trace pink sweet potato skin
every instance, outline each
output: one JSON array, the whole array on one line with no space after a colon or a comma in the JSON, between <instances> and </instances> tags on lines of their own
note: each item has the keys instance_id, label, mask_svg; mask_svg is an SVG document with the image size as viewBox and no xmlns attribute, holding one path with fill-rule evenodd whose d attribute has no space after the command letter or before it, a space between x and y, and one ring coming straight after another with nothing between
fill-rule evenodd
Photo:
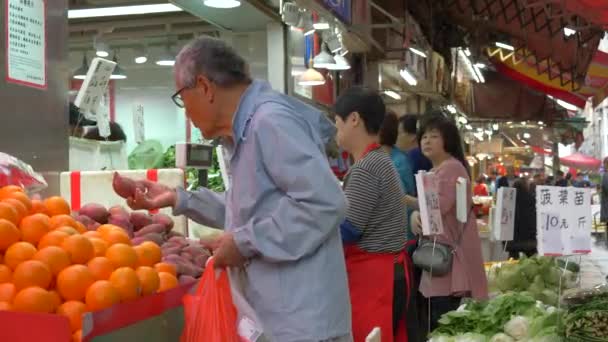
<instances>
[{"instance_id":1,"label":"pink sweet potato skin","mask_svg":"<svg viewBox=\"0 0 608 342\"><path fill-rule=\"evenodd\" d=\"M129 217L130 216L129 212L123 207L118 205L116 206L114 206L108 209L108 211L110 214L111 215L121 216L125 216Z\"/></svg>"},{"instance_id":2,"label":"pink sweet potato skin","mask_svg":"<svg viewBox=\"0 0 608 342\"><path fill-rule=\"evenodd\" d=\"M165 228L163 225L157 224L151 224L138 230L135 234L136 237L143 236L150 233L156 233L161 234L165 233Z\"/></svg>"},{"instance_id":3,"label":"pink sweet potato skin","mask_svg":"<svg viewBox=\"0 0 608 342\"><path fill-rule=\"evenodd\" d=\"M142 228L151 224L154 223L151 217L147 213L143 212L132 212L130 215L130 220L134 227L134 230L137 231Z\"/></svg>"},{"instance_id":4,"label":"pink sweet potato skin","mask_svg":"<svg viewBox=\"0 0 608 342\"><path fill-rule=\"evenodd\" d=\"M107 209L103 206L95 203L90 203L83 206L79 211L79 215L84 215L101 224L106 224L110 214Z\"/></svg>"},{"instance_id":5,"label":"pink sweet potato skin","mask_svg":"<svg viewBox=\"0 0 608 342\"><path fill-rule=\"evenodd\" d=\"M134 235L133 225L131 223L128 216L117 215L113 215L108 219L108 223L111 224L118 226L124 229L129 235L132 238Z\"/></svg>"},{"instance_id":6,"label":"pink sweet potato skin","mask_svg":"<svg viewBox=\"0 0 608 342\"><path fill-rule=\"evenodd\" d=\"M129 178L120 176L116 171L113 177L112 185L115 192L120 196L126 199L127 198L134 197L137 186L135 181Z\"/></svg>"},{"instance_id":7,"label":"pink sweet potato skin","mask_svg":"<svg viewBox=\"0 0 608 342\"><path fill-rule=\"evenodd\" d=\"M152 219L153 223L161 224L165 226L167 232L171 231L174 226L174 223L172 219L168 216L164 214L157 214L153 216L152 215Z\"/></svg>"},{"instance_id":8,"label":"pink sweet potato skin","mask_svg":"<svg viewBox=\"0 0 608 342\"><path fill-rule=\"evenodd\" d=\"M149 233L142 236L140 237L142 238L146 241L150 241L155 243L160 246L161 245L163 244L164 240L163 236L161 234L157 233Z\"/></svg>"},{"instance_id":9,"label":"pink sweet potato skin","mask_svg":"<svg viewBox=\"0 0 608 342\"><path fill-rule=\"evenodd\" d=\"M179 278L179 282L181 285L186 284L190 284L196 282L196 278L193 277L188 275L181 275Z\"/></svg>"}]
</instances>

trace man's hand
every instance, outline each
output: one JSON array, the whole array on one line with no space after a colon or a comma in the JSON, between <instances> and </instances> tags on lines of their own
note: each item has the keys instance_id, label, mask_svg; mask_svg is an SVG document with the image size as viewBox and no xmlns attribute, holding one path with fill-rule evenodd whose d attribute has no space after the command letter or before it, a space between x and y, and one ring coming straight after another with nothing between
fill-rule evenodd
<instances>
[{"instance_id":1,"label":"man's hand","mask_svg":"<svg viewBox=\"0 0 608 342\"><path fill-rule=\"evenodd\" d=\"M228 233L224 233L215 239L205 240L201 239L200 243L207 248L212 251L213 256L216 267L239 267L245 265L246 259L241 254L237 247L232 234Z\"/></svg>"},{"instance_id":2,"label":"man's hand","mask_svg":"<svg viewBox=\"0 0 608 342\"><path fill-rule=\"evenodd\" d=\"M410 225L412 228L412 232L416 235L421 235L423 234L422 227L421 219L419 211L415 211L411 214L410 221Z\"/></svg>"},{"instance_id":3,"label":"man's hand","mask_svg":"<svg viewBox=\"0 0 608 342\"><path fill-rule=\"evenodd\" d=\"M142 180L137 182L137 188L134 197L127 198L127 203L131 209L136 210L144 209L145 210L149 210L158 209L166 207L174 207L177 200L176 191L164 185L146 180Z\"/></svg>"}]
</instances>

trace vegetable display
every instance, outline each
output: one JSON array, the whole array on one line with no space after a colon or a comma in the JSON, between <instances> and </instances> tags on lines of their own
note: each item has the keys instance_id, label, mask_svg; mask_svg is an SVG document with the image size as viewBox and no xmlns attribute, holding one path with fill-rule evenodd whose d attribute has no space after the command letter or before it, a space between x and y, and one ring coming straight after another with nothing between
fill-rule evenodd
<instances>
[{"instance_id":1,"label":"vegetable display","mask_svg":"<svg viewBox=\"0 0 608 342\"><path fill-rule=\"evenodd\" d=\"M522 255L518 263L507 263L497 264L491 268L488 274L488 283L490 292L495 293L506 293L511 291L518 292L525 292L531 295L535 299L540 301L548 305L557 306L559 299L560 285L562 290L568 289L576 287L578 275L579 267L576 263L559 260L550 257L536 256L529 258Z\"/></svg>"},{"instance_id":2,"label":"vegetable display","mask_svg":"<svg viewBox=\"0 0 608 342\"><path fill-rule=\"evenodd\" d=\"M502 294L491 300L483 302L469 302L458 310L449 312L440 319L438 328L432 332L430 342L513 342L517 341L536 342L557 342L561 340L557 333L557 324L560 313L556 308L542 304L529 294L523 293L509 293Z\"/></svg>"},{"instance_id":3,"label":"vegetable display","mask_svg":"<svg viewBox=\"0 0 608 342\"><path fill-rule=\"evenodd\" d=\"M562 334L568 341L579 342L583 342L608 341L608 293L603 285L591 290L580 290L572 294L568 294L564 296L564 302L570 306L564 317Z\"/></svg>"}]
</instances>

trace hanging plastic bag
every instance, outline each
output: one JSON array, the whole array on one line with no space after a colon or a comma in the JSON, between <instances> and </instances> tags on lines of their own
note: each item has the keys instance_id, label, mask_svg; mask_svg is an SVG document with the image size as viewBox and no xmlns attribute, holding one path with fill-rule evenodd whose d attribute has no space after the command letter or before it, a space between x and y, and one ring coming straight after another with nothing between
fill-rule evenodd
<instances>
[{"instance_id":1,"label":"hanging plastic bag","mask_svg":"<svg viewBox=\"0 0 608 342\"><path fill-rule=\"evenodd\" d=\"M10 155L4 153L0 153L0 187L11 185L16 185L21 187L29 193L34 193L42 190L46 188L47 184L43 176L33 170L33 168L28 164Z\"/></svg>"},{"instance_id":2,"label":"hanging plastic bag","mask_svg":"<svg viewBox=\"0 0 608 342\"><path fill-rule=\"evenodd\" d=\"M243 278L239 271L231 270L230 278L227 270L215 270L213 258L210 258L208 262L204 273L198 284L194 294L184 295L185 325L180 342L262 342L263 330L255 313L242 294Z\"/></svg>"},{"instance_id":3,"label":"hanging plastic bag","mask_svg":"<svg viewBox=\"0 0 608 342\"><path fill-rule=\"evenodd\" d=\"M128 157L128 165L130 170L152 169L163 168L164 151L161 143L156 140L146 140L138 145L130 154Z\"/></svg>"}]
</instances>

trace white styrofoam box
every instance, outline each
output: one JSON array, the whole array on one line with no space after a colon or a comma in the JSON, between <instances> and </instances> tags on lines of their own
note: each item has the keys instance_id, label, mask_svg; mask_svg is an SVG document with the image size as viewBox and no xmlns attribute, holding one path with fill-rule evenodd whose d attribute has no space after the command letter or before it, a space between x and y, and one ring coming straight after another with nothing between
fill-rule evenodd
<instances>
[{"instance_id":1,"label":"white styrofoam box","mask_svg":"<svg viewBox=\"0 0 608 342\"><path fill-rule=\"evenodd\" d=\"M126 201L115 193L112 186L112 182L114 171L85 171L80 173L80 202L82 206L88 203L97 203L109 207L120 205L128 209ZM183 170L179 169L158 169L157 174L158 182L167 186L174 188L180 186L184 186L185 179ZM65 199L73 206L72 199L72 186L73 176L76 171L64 172L60 174L60 195ZM160 209L160 212L171 216L174 221L175 225L173 230L188 236L187 220L185 216L172 217L172 208ZM122 171L117 171L123 176L128 177L136 180L147 179L148 175L148 170L126 170Z\"/></svg>"},{"instance_id":2,"label":"white styrofoam box","mask_svg":"<svg viewBox=\"0 0 608 342\"><path fill-rule=\"evenodd\" d=\"M128 169L128 162L125 143L121 141L98 141L73 137L69 137L69 167L70 171L89 171L112 170L121 170Z\"/></svg>"},{"instance_id":3,"label":"white styrofoam box","mask_svg":"<svg viewBox=\"0 0 608 342\"><path fill-rule=\"evenodd\" d=\"M188 220L188 230L190 239L213 239L219 236L223 231L223 230L203 225L191 220Z\"/></svg>"}]
</instances>

